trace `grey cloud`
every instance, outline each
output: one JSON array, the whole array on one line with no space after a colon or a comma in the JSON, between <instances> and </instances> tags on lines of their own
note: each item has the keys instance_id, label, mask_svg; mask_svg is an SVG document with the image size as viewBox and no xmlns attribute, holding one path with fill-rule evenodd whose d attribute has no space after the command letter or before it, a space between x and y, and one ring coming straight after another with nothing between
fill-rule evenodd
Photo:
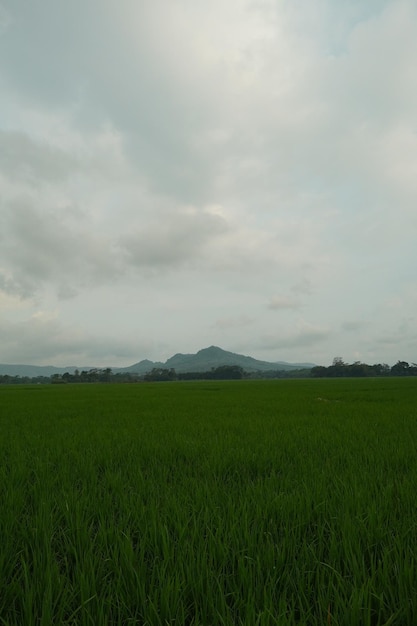
<instances>
[{"instance_id":1,"label":"grey cloud","mask_svg":"<svg viewBox=\"0 0 417 626\"><path fill-rule=\"evenodd\" d=\"M392 149L386 163L381 163L381 150L391 130L397 127L397 120L402 119L406 124L413 120L417 97L415 81L406 77L413 66L410 60L416 58L415 11L410 3L391 3L391 9L378 18L356 27L361 36L353 37L348 53L340 57L324 59L315 50L310 61L304 60L304 77L298 76L288 93L277 93L272 99L280 115L266 105L263 109L263 117L256 119L258 142L252 142L252 158L261 168L257 175L263 183L264 192L275 187L290 193L292 207L296 198L295 189L317 191L324 190L333 203L348 205L351 212L360 209L361 213L367 213L374 203L381 203L390 185L389 176L381 176L381 166L389 173L399 156L395 158ZM311 198L304 210L316 210ZM387 71L397 85L395 89L387 78ZM387 47L395 47L393 55L387 54ZM250 188L257 190L255 180L250 180ZM400 31L406 35L397 46ZM276 202L280 194L272 195ZM261 100L267 102L262 91ZM318 198L321 204L325 198Z\"/></svg>"},{"instance_id":2,"label":"grey cloud","mask_svg":"<svg viewBox=\"0 0 417 626\"><path fill-rule=\"evenodd\" d=\"M129 156L153 189L187 201L206 201L221 193L245 199L244 204L285 210L285 201L277 206L277 198L289 193L293 205L299 188L316 190L325 187L339 199L341 183L366 189L367 161L374 162L374 131L366 141L368 156L358 160L358 152L368 131L363 122L375 129L374 119L387 113L382 122L388 124L405 103L414 112L416 95L408 76L404 56L416 52L412 29L409 24L400 46L391 23L408 26L407 12L399 8L379 13L378 19L351 25L346 55L324 58L319 48L304 43L303 32L281 44L280 19L288 19L288 30L300 21L296 11L282 10L269 25L273 4L268 2L264 27L267 38L262 46L246 34L240 44L228 44L225 30L215 34L221 24L216 11L179 2L167 9L165 2L103 4L92 0L73 2L65 6L46 0L34 8L18 0L10 6L14 17L13 27L3 41L3 65L11 81L57 107L57 101L71 103L75 122L92 128L108 119L124 134ZM324 11L329 34L334 26L335 11L328 2ZM395 90L386 78L388 62L391 77L400 83ZM356 20L373 11L355 9ZM242 16L248 8L234 5L233 10ZM388 60L384 48L388 40L393 55ZM256 71L250 70L252 57L256 57ZM367 43L368 36L376 43L372 50ZM208 45L213 36L218 47ZM356 97L366 89L366 97ZM221 14L231 18L225 8ZM170 22L165 25L168 9Z\"/></svg>"},{"instance_id":3,"label":"grey cloud","mask_svg":"<svg viewBox=\"0 0 417 626\"><path fill-rule=\"evenodd\" d=\"M79 213L72 214L71 210L43 210L35 208L30 197L13 202L2 214L2 242L0 258L9 269L10 276L5 286L14 289L27 296L32 296L47 283L58 285L64 293L69 293L71 284L73 288L93 283L107 282L118 275L119 267L111 240L104 236L88 232L88 219L83 220Z\"/></svg>"},{"instance_id":4,"label":"grey cloud","mask_svg":"<svg viewBox=\"0 0 417 626\"><path fill-rule=\"evenodd\" d=\"M295 310L301 307L301 302L295 298L282 295L276 295L271 298L268 304L268 308L272 310Z\"/></svg>"},{"instance_id":5,"label":"grey cloud","mask_svg":"<svg viewBox=\"0 0 417 626\"><path fill-rule=\"evenodd\" d=\"M408 320L404 320L393 330L392 328L383 334L380 334L374 338L375 343L388 346L398 346L398 350L404 350L404 347L408 353L409 352L417 347L417 334L415 331L415 319Z\"/></svg>"},{"instance_id":6,"label":"grey cloud","mask_svg":"<svg viewBox=\"0 0 417 626\"><path fill-rule=\"evenodd\" d=\"M48 0L33 6L16 0L12 8L13 26L0 42L1 67L10 84L41 105L59 110L65 102L77 124L90 130L109 120L124 134L129 153L152 187L187 201L206 198L212 166L195 144L195 137L207 125L210 108L207 101L211 89L204 89L204 79L198 75L199 68L195 65L191 76L186 76L193 65L178 36L179 20L174 20L168 28L162 28L168 8L161 3L101 3L94 0L77 1L64 5ZM174 14L180 14L186 8L178 6Z\"/></svg>"},{"instance_id":7,"label":"grey cloud","mask_svg":"<svg viewBox=\"0 0 417 626\"><path fill-rule=\"evenodd\" d=\"M275 350L290 348L309 348L326 341L330 338L332 333L327 330L317 328L303 330L285 335L268 335L263 337L262 342L260 346L262 349Z\"/></svg>"},{"instance_id":8,"label":"grey cloud","mask_svg":"<svg viewBox=\"0 0 417 626\"><path fill-rule=\"evenodd\" d=\"M125 340L98 336L73 325L67 327L54 317L39 312L31 318L16 322L0 321L0 340L2 347L2 363L26 363L66 365L112 365L111 358L131 359L133 363L142 350L148 349L148 345Z\"/></svg>"},{"instance_id":9,"label":"grey cloud","mask_svg":"<svg viewBox=\"0 0 417 626\"><path fill-rule=\"evenodd\" d=\"M3 3L1 3L0 6L0 36L5 33L10 26L11 26L12 20L10 12L7 10Z\"/></svg>"},{"instance_id":10,"label":"grey cloud","mask_svg":"<svg viewBox=\"0 0 417 626\"><path fill-rule=\"evenodd\" d=\"M69 206L54 207L53 198L49 200L46 207L42 207L41 193L11 199L0 216L1 234L0 262L3 266L0 288L11 294L18 294L24 297L32 297L48 286L53 287L59 298L71 298L81 289L94 285L109 285L138 269L150 273L170 270L185 265L193 268L195 263L205 259L213 244L230 231L230 226L223 217L205 210L187 209L173 209L169 212L159 210L152 218L144 212L141 227L134 226L140 220L125 221L123 209L120 214L120 220L112 233L108 231L112 224L106 226L105 221L95 221L88 212Z\"/></svg>"},{"instance_id":11,"label":"grey cloud","mask_svg":"<svg viewBox=\"0 0 417 626\"><path fill-rule=\"evenodd\" d=\"M36 141L25 133L13 131L0 131L0 171L11 180L39 184L49 181L57 182L67 179L70 174L79 168L79 165L74 157L69 154L50 145Z\"/></svg>"},{"instance_id":12,"label":"grey cloud","mask_svg":"<svg viewBox=\"0 0 417 626\"><path fill-rule=\"evenodd\" d=\"M218 330L226 330L228 331L232 329L245 327L249 326L253 324L255 320L251 317L246 315L240 315L236 316L232 316L217 319L211 327Z\"/></svg>"},{"instance_id":13,"label":"grey cloud","mask_svg":"<svg viewBox=\"0 0 417 626\"><path fill-rule=\"evenodd\" d=\"M342 330L349 332L354 332L359 330L367 326L368 325L366 322L362 321L356 321L352 320L354 321L348 321L344 322L341 326Z\"/></svg>"},{"instance_id":14,"label":"grey cloud","mask_svg":"<svg viewBox=\"0 0 417 626\"><path fill-rule=\"evenodd\" d=\"M135 266L159 268L164 267L174 267L186 263L191 263L203 257L206 248L210 246L211 242L228 230L228 225L222 217L205 212L197 211L180 211L169 214L161 214L157 223L144 224L143 229L138 229L133 234L121 238L120 244L126 253L127 261Z\"/></svg>"},{"instance_id":15,"label":"grey cloud","mask_svg":"<svg viewBox=\"0 0 417 626\"><path fill-rule=\"evenodd\" d=\"M13 86L36 102L44 104L51 103L56 106L76 100L80 82L84 75L83 56L86 50L85 46L88 41L88 25L94 25L91 2L80 3L76 0L70 3L58 4L52 0L33 3L28 3L23 0L13 0L9 5L8 12L10 21L8 27L0 40L0 56L2 60L1 66L4 74ZM74 45L74 38L77 33L80 45Z\"/></svg>"},{"instance_id":16,"label":"grey cloud","mask_svg":"<svg viewBox=\"0 0 417 626\"><path fill-rule=\"evenodd\" d=\"M312 294L312 287L311 280L305 277L303 277L292 286L291 290L298 296L303 295L303 296L307 296Z\"/></svg>"},{"instance_id":17,"label":"grey cloud","mask_svg":"<svg viewBox=\"0 0 417 626\"><path fill-rule=\"evenodd\" d=\"M0 272L0 291L12 296L24 297L28 295L27 290L18 282L8 276L4 272Z\"/></svg>"},{"instance_id":18,"label":"grey cloud","mask_svg":"<svg viewBox=\"0 0 417 626\"><path fill-rule=\"evenodd\" d=\"M133 303L140 282L140 298L148 303L147 324L159 336L158 295L170 290L181 312L165 332L179 338L174 325L180 326L198 298L202 310L190 317L182 340L213 330L212 320L219 320L218 332L235 321L235 344L254 341L244 329L239 332L239 310L254 316L265 338L265 352L282 347L301 356L304 341L326 360L326 350L344 354L373 341L345 315L376 321L372 332L388 355L414 338L412 325L396 333L397 314L383 308L384 294L415 275L416 126L417 90L413 72L417 57L416 10L413 0L372 0L362 3L309 2L196 2L75 0L71 2L4 0L0 21L0 75L3 107L0 134L0 289L13 294L68 298L79 292L81 298L59 304L73 315L94 285L98 286L89 310L97 319L102 303L113 301L116 283L121 294L131 290ZM324 328L290 324L274 335L277 317L255 302L280 310L280 322L288 321L299 304L306 308L310 307ZM327 324L341 331L327 336L342 346L335 348L325 341ZM402 306L414 311L414 300L405 299ZM220 206L217 216L201 207ZM132 315L130 330L134 335L137 316Z\"/></svg>"}]
</instances>

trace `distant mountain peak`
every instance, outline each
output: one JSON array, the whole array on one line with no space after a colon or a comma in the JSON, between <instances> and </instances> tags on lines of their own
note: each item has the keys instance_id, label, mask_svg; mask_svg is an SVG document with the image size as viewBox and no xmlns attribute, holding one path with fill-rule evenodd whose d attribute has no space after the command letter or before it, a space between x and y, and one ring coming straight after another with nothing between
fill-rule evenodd
<instances>
[{"instance_id":1,"label":"distant mountain peak","mask_svg":"<svg viewBox=\"0 0 417 626\"><path fill-rule=\"evenodd\" d=\"M292 364L285 362L269 362L256 359L252 357L234 353L223 349L218 346L212 345L202 349L194 354L188 354L178 353L169 358L165 363L152 361L148 359L144 359L130 366L121 368L117 367L111 368L114 373L121 372L129 372L141 375L148 373L154 368L162 368L175 369L177 373L192 372L204 372L220 366L240 366L247 372L279 370L292 370L304 367L309 368L315 364ZM0 364L0 374L8 374L26 376L34 376L43 375L48 376L58 373L62 374L66 371L73 373L75 367L62 368L41 366L19 365L10 365ZM89 370L94 368L77 366L79 370Z\"/></svg>"},{"instance_id":2,"label":"distant mountain peak","mask_svg":"<svg viewBox=\"0 0 417 626\"><path fill-rule=\"evenodd\" d=\"M206 348L200 349L197 353L197 355L203 355L228 354L232 354L217 346L212 345Z\"/></svg>"}]
</instances>

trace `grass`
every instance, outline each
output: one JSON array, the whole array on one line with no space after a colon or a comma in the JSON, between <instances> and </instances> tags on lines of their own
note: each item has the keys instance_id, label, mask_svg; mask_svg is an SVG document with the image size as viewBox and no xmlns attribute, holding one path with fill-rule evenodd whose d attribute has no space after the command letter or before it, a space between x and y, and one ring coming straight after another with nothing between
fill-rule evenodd
<instances>
[{"instance_id":1,"label":"grass","mask_svg":"<svg viewBox=\"0 0 417 626\"><path fill-rule=\"evenodd\" d=\"M62 625L301 626L414 626L417 614L417 383L411 379L252 381L142 384L130 385L0 386L0 537L0 626L39 626Z\"/></svg>"}]
</instances>

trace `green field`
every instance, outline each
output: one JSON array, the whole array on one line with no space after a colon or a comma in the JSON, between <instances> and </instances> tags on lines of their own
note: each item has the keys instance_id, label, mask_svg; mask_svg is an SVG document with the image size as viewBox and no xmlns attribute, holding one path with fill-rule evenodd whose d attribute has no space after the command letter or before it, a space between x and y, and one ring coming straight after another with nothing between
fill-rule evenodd
<instances>
[{"instance_id":1,"label":"green field","mask_svg":"<svg viewBox=\"0 0 417 626\"><path fill-rule=\"evenodd\" d=\"M417 624L417 379L377 379L254 381L104 385L0 386L0 626L113 625L237 626L241 625L404 626Z\"/></svg>"}]
</instances>

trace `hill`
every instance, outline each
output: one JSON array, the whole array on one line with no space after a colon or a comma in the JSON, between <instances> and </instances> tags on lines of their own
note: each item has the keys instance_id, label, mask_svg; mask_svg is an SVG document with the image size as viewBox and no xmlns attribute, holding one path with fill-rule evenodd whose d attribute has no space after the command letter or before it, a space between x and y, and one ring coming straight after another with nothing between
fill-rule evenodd
<instances>
[{"instance_id":1,"label":"hill","mask_svg":"<svg viewBox=\"0 0 417 626\"><path fill-rule=\"evenodd\" d=\"M73 374L76 369L83 370L89 370L93 368L87 366L82 368L74 366L61 367L49 366L42 366L19 364L0 364L0 375L5 376L3 375L26 377L41 377L39 376L49 377L55 374L63 375L66 372Z\"/></svg>"},{"instance_id":2,"label":"hill","mask_svg":"<svg viewBox=\"0 0 417 626\"><path fill-rule=\"evenodd\" d=\"M186 354L178 353L168 359L165 363L146 361L142 361L122 370L114 370L128 372L145 373L154 367L173 368L179 373L190 372L203 372L225 365L236 365L241 367L248 372L278 370L291 370L304 368L308 369L315 366L309 363L299 364L292 364L285 362L268 362L224 350L216 346L210 346L210 347L202 349L195 354Z\"/></svg>"},{"instance_id":3,"label":"hill","mask_svg":"<svg viewBox=\"0 0 417 626\"><path fill-rule=\"evenodd\" d=\"M301 363L293 364L281 361L277 362L269 362L227 351L215 346L211 346L200 350L195 354L187 354L177 353L164 362L154 361L144 359L130 366L122 368L118 367L111 368L114 373L135 373L141 375L148 373L154 368L163 368L174 369L177 373L209 371L214 368L226 365L236 365L243 368L247 372L281 370L309 369L315 365L311 363ZM71 366L63 367L16 364L0 364L0 375L5 375L27 377L50 376L67 372L73 374L76 369L80 371L95 369L91 366Z\"/></svg>"}]
</instances>

